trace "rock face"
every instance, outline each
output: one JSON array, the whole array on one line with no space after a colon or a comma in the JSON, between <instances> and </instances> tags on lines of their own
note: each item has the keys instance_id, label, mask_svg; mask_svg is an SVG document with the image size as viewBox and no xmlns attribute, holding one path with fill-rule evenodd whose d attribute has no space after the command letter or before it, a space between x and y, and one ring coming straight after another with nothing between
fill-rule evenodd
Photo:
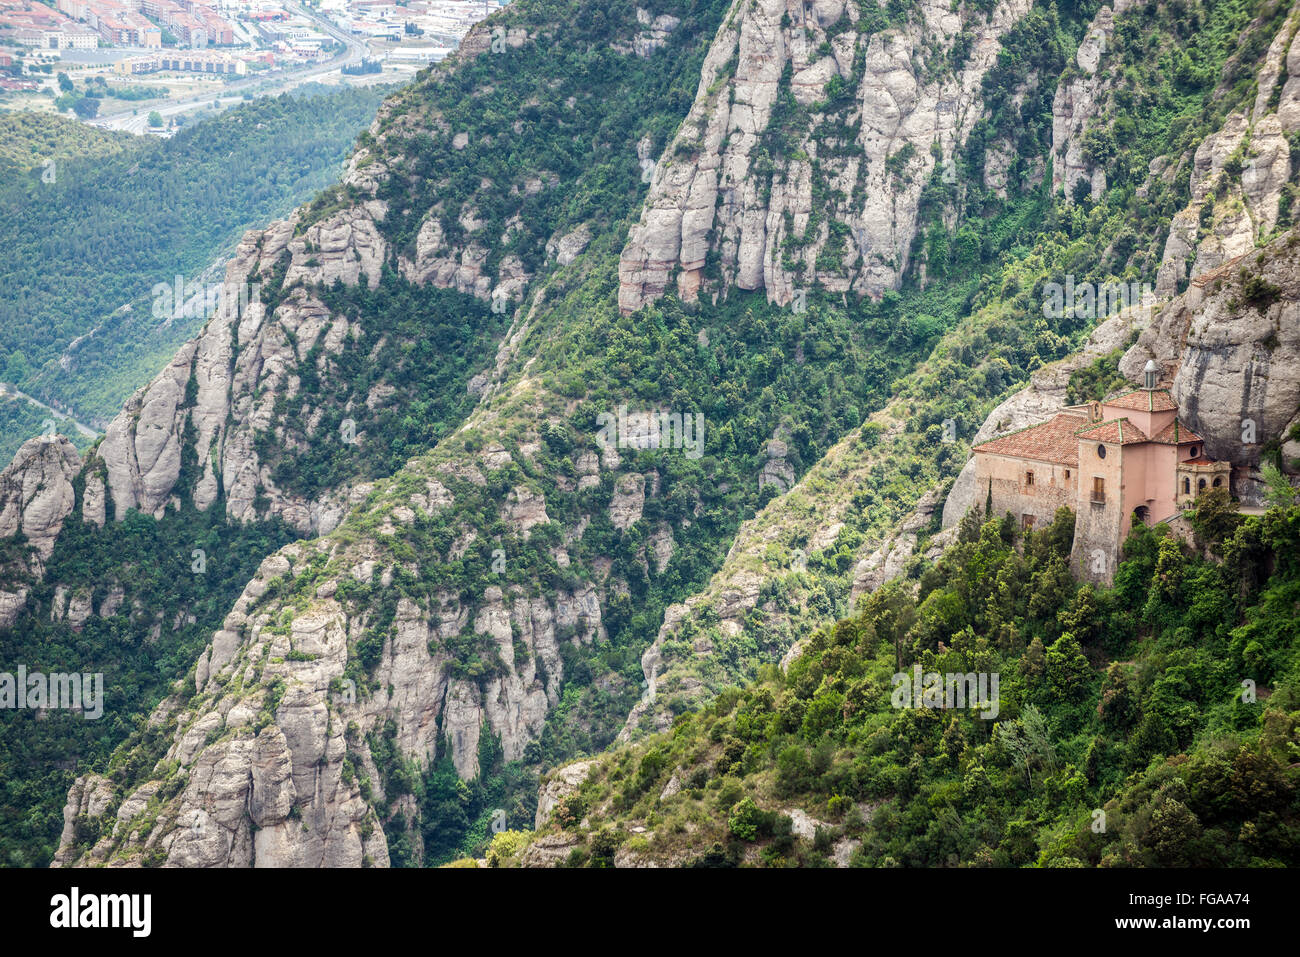
<instances>
[{"instance_id":1,"label":"rock face","mask_svg":"<svg viewBox=\"0 0 1300 957\"><path fill-rule=\"evenodd\" d=\"M929 525L942 497L937 488L922 497L913 513L901 522L896 532L885 540L871 555L859 561L855 566L852 587L850 594L850 604L855 605L860 596L876 590L888 582L897 578L903 573L905 564L915 552L919 536L923 529ZM783 659L782 665L788 667L788 661Z\"/></svg>"},{"instance_id":2,"label":"rock face","mask_svg":"<svg viewBox=\"0 0 1300 957\"><path fill-rule=\"evenodd\" d=\"M477 776L481 736L497 738L506 761L520 760L559 700L565 669L562 645L606 638L601 621L601 596L589 582L535 597L517 585L490 586L472 603L454 591L438 590L419 598L396 596L391 622L382 625L367 688L358 687L350 669L373 624L375 604L346 597L349 586L389 589L397 577L419 574L385 550L384 540L397 540L419 515L456 508L456 487L480 490L484 476L466 462L477 460L491 471L512 466L512 454L496 444L478 453L447 451L438 463L412 461L402 479L368 487L352 518L379 530L379 540L327 537L287 547L265 560L196 662L193 696L175 695L163 702L150 720L164 728L169 745L153 775L102 807L98 816L117 815L94 848L76 847L65 838L60 863L102 858L135 865L147 861L177 866L351 866L388 864L386 839L372 803L382 797L390 766L378 767L371 747L381 737L406 758L425 766L443 748L463 778ZM542 494L519 485L507 495L505 519L522 538L535 525L549 523ZM71 816L90 813L73 807L92 782L86 778L70 798ZM424 554L434 567L453 560L452 554ZM66 615L74 614L75 595L67 598ZM363 796L362 779L369 781L371 799Z\"/></svg>"},{"instance_id":3,"label":"rock face","mask_svg":"<svg viewBox=\"0 0 1300 957\"><path fill-rule=\"evenodd\" d=\"M5 569L5 587L0 590L0 628L8 628L16 621L26 604L30 581L40 576L66 519L75 507L74 479L80 470L81 462L74 446L66 438L42 436L28 441L20 448L13 461L0 475L0 540L20 533L25 536L30 551L13 566Z\"/></svg>"},{"instance_id":4,"label":"rock face","mask_svg":"<svg viewBox=\"0 0 1300 957\"><path fill-rule=\"evenodd\" d=\"M833 30L844 19L855 26L861 14L858 4L824 0L792 6L785 0L736 0L707 56L694 106L656 167L642 217L630 234L620 260L619 308L629 313L665 294L675 276L678 295L690 302L703 290L765 289L769 300L785 305L810 286L877 297L898 285L911 255L921 191L939 163L948 164L981 114L980 81L1000 52L999 38L1030 8L1027 0L1003 0L988 17L965 4L923 2L920 19L901 28L865 33ZM962 32L974 37L968 56L955 71L928 72L922 65L932 58L945 58ZM861 126L853 141L844 143L820 127L827 121ZM807 123L792 129L788 98L809 111ZM851 241L832 240L831 222L846 225ZM709 254L718 256L718 274L705 275ZM773 150L765 139L783 135L788 146ZM854 73L859 57L865 66L860 78Z\"/></svg>"},{"instance_id":5,"label":"rock face","mask_svg":"<svg viewBox=\"0 0 1300 957\"><path fill-rule=\"evenodd\" d=\"M80 458L74 446L66 438L42 436L28 441L20 448L13 461L0 475L0 538L6 538L21 531L42 561L49 558L64 521L74 508L75 496L72 481L80 470Z\"/></svg>"},{"instance_id":6,"label":"rock face","mask_svg":"<svg viewBox=\"0 0 1300 957\"><path fill-rule=\"evenodd\" d=\"M480 228L477 220L462 221L470 237L461 244L453 244L446 239L441 220L435 216L426 220L416 238L414 259L400 259L402 274L417 284L430 284L443 288L449 288L487 300L494 295L493 280L487 269L489 250L482 238L473 238ZM516 259L507 258L501 265L501 282L494 294L506 299L516 299L529 278Z\"/></svg>"},{"instance_id":7,"label":"rock face","mask_svg":"<svg viewBox=\"0 0 1300 957\"><path fill-rule=\"evenodd\" d=\"M216 315L149 385L135 394L110 425L96 455L107 475L107 491L118 521L132 508L157 516L176 498L187 432L199 467L190 490L197 508L206 509L224 492L230 518L241 522L256 517L253 500L261 494L270 502L260 517L279 516L305 533L327 531L339 522L347 504L343 494L329 493L313 502L278 490L255 450L257 433L271 427L274 403L296 391L297 367L319 342L316 372L326 374L355 331L348 319L334 316L299 284L270 313L259 294L223 298ZM294 238L296 218L246 233L226 271L226 288L260 289L259 276L268 275L279 265L285 269L285 284L313 282L377 283L383 246L368 215L383 213L374 203L344 211L331 219L308 227L303 238ZM281 426L275 436L282 444L290 440ZM309 415L305 435L314 435Z\"/></svg>"},{"instance_id":8,"label":"rock face","mask_svg":"<svg viewBox=\"0 0 1300 957\"><path fill-rule=\"evenodd\" d=\"M1252 109L1228 115L1222 128L1204 139L1196 150L1190 173L1190 202L1173 218L1157 278L1156 293L1168 297L1186 288L1186 282L1253 250L1273 236L1278 227L1284 188L1293 176L1291 150L1287 137L1300 128L1300 40L1290 22L1281 28L1263 61L1257 84L1258 92Z\"/></svg>"},{"instance_id":9,"label":"rock face","mask_svg":"<svg viewBox=\"0 0 1300 957\"><path fill-rule=\"evenodd\" d=\"M60 848L73 846L78 833L78 819L90 819L99 818L106 814L112 804L113 792L111 782L102 776L93 774L77 779L71 787L63 813L64 825L60 840ZM53 863L55 867L68 863L67 859L61 859L56 853Z\"/></svg>"},{"instance_id":10,"label":"rock face","mask_svg":"<svg viewBox=\"0 0 1300 957\"><path fill-rule=\"evenodd\" d=\"M1290 23L1283 25L1263 59L1252 109L1227 116L1221 129L1201 142L1190 171L1191 200L1172 222L1157 282L1157 294L1168 294L1187 283L1186 292L1164 308L1122 360L1121 371L1135 381L1146 362L1154 358L1186 422L1204 436L1209 455L1234 463L1234 492L1247 503L1258 503L1261 489L1257 470L1265 442L1286 442L1300 406L1300 313L1295 302L1300 292L1300 239L1294 232L1278 234L1284 191L1294 174L1288 137L1300 128L1300 35ZM1292 455L1283 454L1283 467L1295 471Z\"/></svg>"},{"instance_id":11,"label":"rock face","mask_svg":"<svg viewBox=\"0 0 1300 957\"><path fill-rule=\"evenodd\" d=\"M1104 170L1092 167L1084 153L1084 136L1091 122L1104 112L1106 91L1110 85L1110 77L1099 68L1114 28L1114 18L1134 5L1137 0L1117 0L1113 5L1104 6L1098 11L1076 53L1075 62L1078 72L1063 78L1057 88L1053 103L1052 188L1055 193L1063 191L1067 200L1072 200L1080 181L1087 183L1091 198L1099 198L1107 188Z\"/></svg>"},{"instance_id":12,"label":"rock face","mask_svg":"<svg viewBox=\"0 0 1300 957\"><path fill-rule=\"evenodd\" d=\"M617 480L609 511L611 522L617 530L624 531L641 519L645 498L645 483L644 476L637 474L624 474Z\"/></svg>"},{"instance_id":13,"label":"rock face","mask_svg":"<svg viewBox=\"0 0 1300 957\"><path fill-rule=\"evenodd\" d=\"M1125 355L1120 370L1135 378L1148 360L1155 359L1185 422L1205 438L1206 451L1213 457L1234 463L1233 492L1249 504L1258 504L1262 492L1257 471L1265 443L1285 441L1300 412L1300 237L1292 230L1262 248L1197 277L1186 292L1166 308ZM1265 291L1252 300L1250 284L1263 282ZM1284 455L1284 466L1294 472L1294 464Z\"/></svg>"},{"instance_id":14,"label":"rock face","mask_svg":"<svg viewBox=\"0 0 1300 957\"><path fill-rule=\"evenodd\" d=\"M639 6L636 11L637 21L643 28L635 35L630 43L616 42L612 44L613 48L622 53L632 53L643 58L647 58L664 45L668 37L680 24L680 19L667 14L656 16Z\"/></svg>"},{"instance_id":15,"label":"rock face","mask_svg":"<svg viewBox=\"0 0 1300 957\"><path fill-rule=\"evenodd\" d=\"M557 770L540 786L534 824L535 829L540 829L549 821L552 811L560 801L576 793L596 762L592 759L565 765Z\"/></svg>"},{"instance_id":16,"label":"rock face","mask_svg":"<svg viewBox=\"0 0 1300 957\"><path fill-rule=\"evenodd\" d=\"M548 243L546 247L546 255L555 259L559 266L564 267L573 263L586 248L592 238L590 229L584 225L562 236L555 236Z\"/></svg>"}]
</instances>

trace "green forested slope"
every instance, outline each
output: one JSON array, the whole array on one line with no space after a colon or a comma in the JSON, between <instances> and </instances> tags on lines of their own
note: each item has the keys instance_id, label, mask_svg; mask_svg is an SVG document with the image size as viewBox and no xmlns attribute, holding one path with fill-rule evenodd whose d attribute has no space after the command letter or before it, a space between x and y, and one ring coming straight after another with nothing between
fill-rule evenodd
<instances>
[{"instance_id":1,"label":"green forested slope","mask_svg":"<svg viewBox=\"0 0 1300 957\"><path fill-rule=\"evenodd\" d=\"M378 141L361 138L392 174L379 188L390 209L380 230L408 258L432 210L453 241L463 214L487 223L489 276L512 254L535 274L536 297L504 369L506 386L465 430L464 372L485 361L504 322L461 294L413 287L387 268L377 288L312 288L335 313L365 318L366 332L332 379L303 375L298 392L271 411L292 437L309 410L324 408L329 429L347 413L370 438L362 448L265 438L261 451L280 485L311 495L350 476L396 474L323 543L332 555L267 598L290 617L358 555L395 569L392 580L342 581L336 601L366 627L350 649L348 672L364 690L400 600L452 594L469 609L494 585L533 597L598 582L607 641L563 642L564 688L539 739L509 764L492 734L483 735L477 781L459 781L444 751L424 770L377 733L369 743L384 789L375 799L395 865L419 862L409 825L418 828L428 864L483 849L495 807L530 819L538 771L607 748L642 689L640 660L670 604L699 593L722 566L738 528L774 495L756 487L768 437L781 430L798 477L846 437L861 461L849 512L834 542L808 557L806 572L764 582L762 601L827 621L845 613L855 554L961 468L968 439L991 409L1033 371L1075 349L1090 320L1043 321L1041 284L1059 279L1152 278L1171 215L1187 201L1186 177L1138 191L1151 156L1181 156L1249 98L1260 38L1267 44L1285 8L1230 0L1136 10L1118 36L1126 55L1119 95L1145 105L1107 128L1109 192L1068 205L1043 182L1016 179L1006 200L983 186L981 149L967 149L955 183L929 183L919 246L928 270L876 303L810 293L806 312L777 308L758 293L686 306L670 296L630 317L617 313L618 255L644 192L634 143L649 135L656 155L691 102L704 45L727 6L717 1L664 3L684 24L649 60L613 53L608 43L635 23L635 4L517 3L502 21L534 32L528 45L431 71L393 101ZM756 627L733 639L710 622L664 647L711 690L760 675L763 682L682 718L674 734L613 754L560 824L578 825L576 862L606 863L619 845L683 862L732 863L764 847L769 863L823 861L831 833L809 848L787 840L775 804L795 806L861 840L860 863L1093 862L1128 851L1079 845L1072 826L1090 808L1140 792L1123 778L1227 728L1251 747L1260 712L1210 722L1139 686L1135 713L1154 715L1144 733L1091 718L1109 654L1154 686L1208 635L1199 617L1139 617L1123 602L1146 600L1147 560L1171 552L1155 538L1139 539L1115 592L1080 591L1065 572L1066 519L1024 543L999 524L966 528L961 546L931 571L918 560L907 571L923 588L917 601L900 584L871 599L865 618L826 631L785 678L765 671L793 637ZM1046 149L1053 92L1096 5L1039 5L1011 35L986 87L989 116L975 132L980 141L1010 134L1026 158ZM610 521L615 474L581 488L576 463L597 430L597 416L622 404L706 415L705 455L696 461L669 450L621 450L624 471L654 476L660 490L627 530ZM1002 668L1008 744L993 740L988 722L936 727L873 698L881 676L930 653ZM424 486L420 464L474 463L488 442L500 442L514 460L481 483L439 472L455 504L408 524L391 520L394 499ZM109 760L103 750L79 766L107 772L123 795L147 778L166 743L140 733ZM486 681L507 671L496 650L468 631L442 644L449 676ZM521 536L501 518L504 500L518 487L544 495L549 521ZM544 242L586 221L597 235L571 268L549 267ZM1243 627L1254 604L1286 601L1286 578L1217 608L1216 627ZM1216 602L1231 591L1230 569L1178 552ZM1187 690L1187 700L1218 707L1235 677L1218 666ZM1288 546L1286 518L1246 529L1278 555ZM1005 794L984 805L979 774L969 798L956 795L975 761ZM306 216L319 219L357 199L342 187L323 192ZM352 400L378 382L396 386L399 400L370 409ZM662 571L651 558L651 535L670 526L676 550ZM1273 861L1242 840L1228 850L1236 861ZM38 827L20 851L38 858L49 845ZM1115 647L1093 633L1128 615ZM1203 815L1211 842L1224 846L1224 820ZM940 442L943 420L955 420L962 442ZM675 775L684 797L654 803ZM1031 74L1043 84L1028 100L1015 94ZM409 793L421 820L393 813ZM27 641L46 606L15 629ZM1061 680L1078 697L1053 704ZM666 846L630 834L642 823ZM863 422L886 411L897 429ZM496 547L510 556L504 572L493 568ZM714 649L697 667L696 640ZM1247 641L1235 661L1256 665ZM1232 635L1211 636L1232 655ZM552 173L554 188L526 187ZM1152 635L1170 656L1149 653ZM1277 751L1272 730L1258 748ZM270 275L266 295L285 295Z\"/></svg>"},{"instance_id":2,"label":"green forested slope","mask_svg":"<svg viewBox=\"0 0 1300 957\"><path fill-rule=\"evenodd\" d=\"M53 176L57 178L59 162L66 160L86 160L96 157L147 150L152 140L123 132L115 132L89 126L55 114L20 111L0 113L0 176L7 178L37 170L38 174L44 172L49 161L54 160Z\"/></svg>"},{"instance_id":3,"label":"green forested slope","mask_svg":"<svg viewBox=\"0 0 1300 957\"><path fill-rule=\"evenodd\" d=\"M56 162L53 183L41 180L41 166L0 174L0 243L6 251L0 266L0 378L47 402L74 410L81 419L109 420L127 396L146 381L203 322L202 315L167 322L152 315L150 290L158 283L174 283L177 274L189 279L233 247L243 230L282 215L336 178L356 134L369 123L388 88L369 88L313 91L255 101L193 126L167 140L144 139L115 154L105 153L93 133L85 139L86 150ZM44 149L31 121L10 120L6 127L33 155ZM61 366L58 361L73 340L93 332ZM6 460L13 452L6 445L0 452ZM58 139L59 128L46 135Z\"/></svg>"},{"instance_id":4,"label":"green forested slope","mask_svg":"<svg viewBox=\"0 0 1300 957\"><path fill-rule=\"evenodd\" d=\"M1300 506L1276 507L1263 517L1240 518L1212 499L1192 519L1203 554L1161 528L1141 527L1128 541L1113 589L1077 585L1067 571L1074 516L1064 509L1050 528L1021 535L1011 517L981 524L974 514L963 524L960 539L917 583L897 582L865 598L860 614L818 632L785 674L773 666L752 686L727 690L701 712L681 716L671 732L603 758L579 792L562 803L546 832L568 831L575 844L567 862L607 867L614 854L694 866L828 866L835 855L861 866L1295 866L1300 860L1300 629ZM923 673L999 675L1001 711L981 718L980 709L921 707L897 696L896 672L910 685L917 665ZM815 831L801 840L792 830L792 809L811 817ZM517 855L532 837L509 837L498 848Z\"/></svg>"}]
</instances>

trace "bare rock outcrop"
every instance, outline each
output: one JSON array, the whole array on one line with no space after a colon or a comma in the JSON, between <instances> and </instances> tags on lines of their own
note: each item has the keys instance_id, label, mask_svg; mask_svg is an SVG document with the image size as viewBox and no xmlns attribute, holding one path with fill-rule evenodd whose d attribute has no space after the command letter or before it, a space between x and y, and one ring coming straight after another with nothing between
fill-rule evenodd
<instances>
[{"instance_id":1,"label":"bare rock outcrop","mask_svg":"<svg viewBox=\"0 0 1300 957\"><path fill-rule=\"evenodd\" d=\"M592 237L590 229L585 224L565 234L553 237L546 245L546 255L550 258L554 258L559 266L565 267L573 263L582 253L590 242Z\"/></svg>"},{"instance_id":2,"label":"bare rock outcrop","mask_svg":"<svg viewBox=\"0 0 1300 957\"><path fill-rule=\"evenodd\" d=\"M1091 123L1104 112L1107 91L1113 83L1112 78L1099 68L1114 30L1114 18L1136 4L1137 0L1117 0L1111 5L1101 6L1077 50L1073 67L1060 82L1053 100L1052 187L1054 192L1064 191L1067 201L1072 200L1079 182L1087 182L1092 199L1100 197L1106 188L1105 171L1092 165L1085 153L1084 138Z\"/></svg>"},{"instance_id":3,"label":"bare rock outcrop","mask_svg":"<svg viewBox=\"0 0 1300 957\"><path fill-rule=\"evenodd\" d=\"M630 233L620 261L619 308L629 313L665 294L675 276L678 296L692 302L708 284L715 295L733 286L743 290L765 289L771 302L791 303L797 289L817 284L830 291L875 296L896 287L908 265L922 190L937 162L950 163L981 113L980 82L1000 51L1000 37L1030 8L1026 0L1002 0L988 16L964 4L923 3L921 19L901 28L867 33L830 30L844 18L855 24L861 14L858 5L840 0L821 0L795 9L784 0L737 0L706 57L695 103L657 165L640 221ZM787 124L780 104L786 94L810 111L807 127L785 132L791 147L774 154L760 148L774 121ZM930 57L945 57L963 31L974 36L968 57L955 70L928 72L918 65ZM860 125L854 143L831 142L818 130L823 118L841 116ZM843 224L854 241L832 246L830 221ZM710 253L718 254L719 276L704 275ZM861 57L865 70L855 83L854 64ZM836 261L827 269L825 252Z\"/></svg>"},{"instance_id":4,"label":"bare rock outcrop","mask_svg":"<svg viewBox=\"0 0 1300 957\"><path fill-rule=\"evenodd\" d=\"M71 787L63 813L64 824L60 840L60 852L54 856L53 865L58 866L70 863L68 855L63 853L63 849L74 847L79 839L79 825L87 820L102 817L110 808L113 797L111 781L101 775L91 774L77 779Z\"/></svg>"},{"instance_id":5,"label":"bare rock outcrop","mask_svg":"<svg viewBox=\"0 0 1300 957\"><path fill-rule=\"evenodd\" d=\"M1300 237L1290 231L1263 247L1196 278L1184 294L1167 307L1125 355L1120 369L1134 377L1148 360L1155 360L1187 424L1204 437L1207 453L1240 467L1233 480L1238 496L1253 502L1259 494L1257 470L1265 443L1285 440L1300 407Z\"/></svg>"},{"instance_id":6,"label":"bare rock outcrop","mask_svg":"<svg viewBox=\"0 0 1300 957\"><path fill-rule=\"evenodd\" d=\"M636 11L637 22L642 27L629 42L617 41L612 44L613 49L625 54L630 53L646 59L666 43L669 36L680 24L680 18L665 14L657 16L639 6Z\"/></svg>"},{"instance_id":7,"label":"bare rock outcrop","mask_svg":"<svg viewBox=\"0 0 1300 957\"><path fill-rule=\"evenodd\" d=\"M198 508L207 509L224 493L230 518L242 522L259 516L253 504L262 495L269 503L259 517L279 516L305 533L320 533L336 526L349 505L346 489L331 489L311 501L277 488L257 452L257 435L270 428L281 446L291 449L300 438L272 419L277 401L292 397L298 387L298 367L319 343L316 372L324 374L357 332L347 318L334 316L304 287L310 283L377 283L384 251L374 223L383 211L370 201L310 226L295 239L295 218L246 233L226 269L225 288L246 290L244 295L222 297L214 316L153 381L133 395L109 426L104 440L90 456L83 518L100 525L106 518L105 498L112 501L112 516L120 521L131 508L157 516L187 491ZM261 277L271 274L278 264L285 269L285 294L271 312L260 295ZM200 468L188 489L178 488L187 441ZM300 425L307 437L336 441L340 437L319 435L310 413Z\"/></svg>"},{"instance_id":8,"label":"bare rock outcrop","mask_svg":"<svg viewBox=\"0 0 1300 957\"><path fill-rule=\"evenodd\" d=\"M1257 83L1258 92L1252 108L1228 115L1220 129L1206 137L1196 149L1190 169L1190 203L1172 219L1157 278L1156 294L1167 297L1185 288L1187 282L1247 253L1272 237L1278 228L1284 189L1293 177L1289 135L1300 129L1300 39L1292 22L1286 22L1275 37L1264 59Z\"/></svg>"},{"instance_id":9,"label":"bare rock outcrop","mask_svg":"<svg viewBox=\"0 0 1300 957\"><path fill-rule=\"evenodd\" d=\"M13 461L0 475L0 539L21 532L42 561L49 558L64 521L76 505L72 481L80 470L81 460L75 448L67 438L42 436L27 441L20 448Z\"/></svg>"},{"instance_id":10,"label":"bare rock outcrop","mask_svg":"<svg viewBox=\"0 0 1300 957\"><path fill-rule=\"evenodd\" d=\"M371 624L372 607L346 598L347 582L387 588L402 570L387 564L380 544L366 539L343 548L329 537L289 546L264 560L195 664L193 696L167 698L150 720L168 728L170 744L155 772L119 805L109 801L94 814L118 816L119 825L95 848L75 847L75 835L67 835L59 860L84 863L87 852L131 865L147 860L172 866L355 866L388 864L386 838L362 779L380 796L388 769L378 767L370 750L376 734L386 737L402 756L426 766L445 744L459 774L470 779L479 773L480 738L485 730L499 741L505 760L519 761L559 699L565 668L561 644L604 638L599 596L589 583L545 597L528 596L519 586L490 586L474 603L453 592L439 591L420 601L402 595L384 632L367 688L358 688L348 667ZM428 471L423 480L368 496L361 508L383 514L448 507L455 496ZM70 794L69 815L82 815L87 778ZM456 655L468 635L476 649L471 663ZM543 501L520 486L514 500L524 506ZM135 798L148 789L169 796L154 802ZM302 595L291 598L300 579ZM409 523L394 525L393 537Z\"/></svg>"},{"instance_id":11,"label":"bare rock outcrop","mask_svg":"<svg viewBox=\"0 0 1300 957\"><path fill-rule=\"evenodd\" d=\"M942 496L938 489L933 489L918 502L916 508L878 548L855 565L850 597L850 606L855 605L861 596L874 591L902 574L908 561L916 551L919 536L930 523L934 514L938 509Z\"/></svg>"},{"instance_id":12,"label":"bare rock outcrop","mask_svg":"<svg viewBox=\"0 0 1300 957\"><path fill-rule=\"evenodd\" d=\"M553 772L539 788L537 807L535 814L534 829L540 829L548 822L555 807L560 801L576 793L596 763L593 759L565 765Z\"/></svg>"}]
</instances>

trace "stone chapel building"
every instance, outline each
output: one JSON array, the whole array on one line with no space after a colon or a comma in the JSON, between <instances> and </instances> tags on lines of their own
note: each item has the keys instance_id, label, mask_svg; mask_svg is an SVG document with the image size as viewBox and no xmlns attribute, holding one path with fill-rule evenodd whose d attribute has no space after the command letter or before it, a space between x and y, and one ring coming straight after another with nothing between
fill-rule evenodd
<instances>
[{"instance_id":1,"label":"stone chapel building","mask_svg":"<svg viewBox=\"0 0 1300 957\"><path fill-rule=\"evenodd\" d=\"M1207 488L1230 487L1231 463L1208 458L1202 438L1178 420L1178 407L1167 390L1157 388L1155 364L1148 362L1143 388L1127 391L1096 402L1066 408L1047 421L975 445L976 490L981 504L992 496L992 515L1014 514L1025 528L1050 523L1059 507L1066 506L1077 514L1072 559L1076 573L1085 579L1109 582L1113 579L1122 543L1136 520L1150 525L1174 518Z\"/></svg>"}]
</instances>

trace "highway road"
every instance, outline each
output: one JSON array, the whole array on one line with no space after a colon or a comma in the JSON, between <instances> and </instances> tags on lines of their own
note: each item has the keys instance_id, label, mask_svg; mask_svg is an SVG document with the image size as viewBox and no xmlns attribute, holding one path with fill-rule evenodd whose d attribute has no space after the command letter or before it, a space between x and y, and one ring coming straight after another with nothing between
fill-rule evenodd
<instances>
[{"instance_id":1,"label":"highway road","mask_svg":"<svg viewBox=\"0 0 1300 957\"><path fill-rule=\"evenodd\" d=\"M0 398L11 397L23 400L49 413L52 417L60 422L65 422L73 426L78 433L87 438L93 439L98 437L101 433L82 423L67 414L54 409L33 397L22 392L12 386L0 382Z\"/></svg>"},{"instance_id":2,"label":"highway road","mask_svg":"<svg viewBox=\"0 0 1300 957\"><path fill-rule=\"evenodd\" d=\"M345 45L345 49L328 61L285 72L260 73L222 85L217 91L175 100L146 101L129 110L88 120L89 125L141 134L146 133L149 113L155 111L165 118L177 116L208 106L242 102L242 93L255 87L259 95L276 95L308 81L340 71L343 67L357 64L369 53L366 45L312 10L287 1L282 6L313 21L322 32Z\"/></svg>"}]
</instances>

